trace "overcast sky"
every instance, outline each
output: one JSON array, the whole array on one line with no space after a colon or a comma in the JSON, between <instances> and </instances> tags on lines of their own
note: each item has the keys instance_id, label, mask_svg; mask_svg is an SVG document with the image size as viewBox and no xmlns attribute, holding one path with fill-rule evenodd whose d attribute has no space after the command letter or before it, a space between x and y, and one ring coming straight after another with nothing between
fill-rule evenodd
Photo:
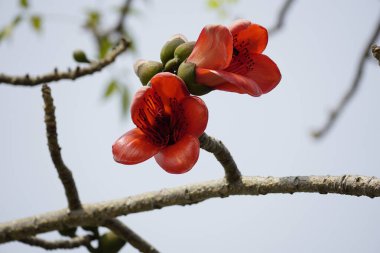
<instances>
[{"instance_id":1,"label":"overcast sky","mask_svg":"<svg viewBox=\"0 0 380 253\"><path fill-rule=\"evenodd\" d=\"M259 98L217 91L202 97L207 104L210 116L206 133L222 140L230 150L243 174L253 176L335 175L352 174L380 177L380 123L379 118L380 68L372 58L366 62L363 77L358 92L330 133L323 140L317 141L310 137L310 132L323 124L330 109L334 107L348 88L365 45L376 25L380 12L380 2L376 0L358 1L351 0L296 1L288 14L284 29L271 36L265 53L277 63L282 73L282 81L275 90ZM229 24L238 16L268 27L273 25L283 1L240 1L231 7L228 18L223 19L206 8L206 0L188 1L137 1L133 3L139 14L128 19L127 24L137 43L137 52L119 58L115 64L100 73L73 81L62 81L50 84L55 101L59 138L65 162L73 172L83 203L104 201L154 190L221 178L224 171L212 155L202 150L198 162L190 172L182 175L169 175L151 159L135 166L126 166L114 163L110 147L118 137L135 126L129 119L121 120L119 100L103 101L102 96L106 82L116 75L128 84L132 95L140 86L131 66L139 58L158 60L161 47L171 35L181 33L195 41L204 25L216 23ZM379 252L380 203L378 199L333 195L305 194L234 197L209 200L200 204L184 207L171 207L146 213L135 214L121 218L129 226L163 252L274 252ZM66 199L47 150L40 87L28 88L0 84L0 223L66 207ZM20 25L8 41L0 43L0 73L17 74L43 74L57 66L60 70L76 65L71 56L73 49L82 48L91 56L95 56L95 46L90 35L80 26L84 21L86 9L98 8L106 12L106 24L114 22L115 7L124 1L73 1L31 0L31 12L43 15L43 32L37 36L27 23ZM0 0L0 28L8 23L19 10L16 1ZM0 246L0 252L40 252L44 250L13 242ZM137 252L130 245L121 252ZM60 238L56 233L48 233L46 238ZM75 252L87 252L84 248Z\"/></svg>"}]
</instances>

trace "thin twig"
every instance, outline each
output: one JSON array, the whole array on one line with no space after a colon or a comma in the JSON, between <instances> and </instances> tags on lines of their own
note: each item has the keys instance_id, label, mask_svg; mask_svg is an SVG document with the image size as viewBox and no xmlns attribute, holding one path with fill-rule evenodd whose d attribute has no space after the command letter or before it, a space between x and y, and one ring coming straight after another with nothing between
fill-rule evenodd
<instances>
[{"instance_id":1,"label":"thin twig","mask_svg":"<svg viewBox=\"0 0 380 253\"><path fill-rule=\"evenodd\" d=\"M380 66L380 46L376 45L372 45L371 51L372 50L373 57L377 59Z\"/></svg>"},{"instance_id":2,"label":"thin twig","mask_svg":"<svg viewBox=\"0 0 380 253\"><path fill-rule=\"evenodd\" d=\"M47 250L66 249L70 249L77 248L79 247L88 245L94 238L93 236L89 235L85 236L82 236L74 237L68 240L61 240L49 241L39 238L35 237L31 237L19 240L21 242L27 244L31 246L35 246L43 248Z\"/></svg>"},{"instance_id":3,"label":"thin twig","mask_svg":"<svg viewBox=\"0 0 380 253\"><path fill-rule=\"evenodd\" d=\"M132 0L126 0L124 4L121 8L121 11L120 16L116 25L114 29L113 29L114 31L120 33L118 34L122 34L124 30L124 24L127 14L130 10L132 2Z\"/></svg>"},{"instance_id":4,"label":"thin twig","mask_svg":"<svg viewBox=\"0 0 380 253\"><path fill-rule=\"evenodd\" d=\"M129 243L135 248L144 253L159 253L159 251L141 237L120 221L116 219L109 219L104 222L103 226L104 226L111 230L121 238L128 242Z\"/></svg>"},{"instance_id":5,"label":"thin twig","mask_svg":"<svg viewBox=\"0 0 380 253\"><path fill-rule=\"evenodd\" d=\"M74 80L81 77L92 74L101 70L105 67L114 62L117 57L127 49L130 43L126 39L121 39L117 46L103 59L96 62L92 62L88 67L83 67L77 66L74 70L68 69L68 71L58 71L56 68L53 72L38 76L30 76L28 73L24 76L13 76L5 74L0 74L0 84L5 83L13 85L30 86L34 86L45 83L66 79Z\"/></svg>"},{"instance_id":6,"label":"thin twig","mask_svg":"<svg viewBox=\"0 0 380 253\"><path fill-rule=\"evenodd\" d=\"M72 173L68 167L63 162L57 136L57 128L55 116L55 108L51 94L50 88L45 83L42 87L42 92L43 98L45 105L45 120L49 151L50 151L51 158L58 173L60 179L62 183L65 190L66 197L68 201L69 209L72 211L79 209L81 209L81 204L75 182L73 178Z\"/></svg>"},{"instance_id":7,"label":"thin twig","mask_svg":"<svg viewBox=\"0 0 380 253\"><path fill-rule=\"evenodd\" d=\"M296 1L293 0L286 0L279 12L276 24L271 28L268 31L269 34L272 35L277 32L284 26L285 22L285 17L289 10L291 5Z\"/></svg>"},{"instance_id":8,"label":"thin twig","mask_svg":"<svg viewBox=\"0 0 380 253\"><path fill-rule=\"evenodd\" d=\"M380 31L380 20L379 20L374 31L370 37L364 49L357 68L355 76L348 91L346 93L342 98L336 108L331 111L328 117L327 121L319 130L312 132L312 136L318 139L324 137L329 131L348 104L352 99L353 96L355 95L360 83L364 68L366 60L369 58L370 54L371 45L375 43L376 39L379 35Z\"/></svg>"},{"instance_id":9,"label":"thin twig","mask_svg":"<svg viewBox=\"0 0 380 253\"><path fill-rule=\"evenodd\" d=\"M84 205L82 210L70 213L65 209L0 224L0 243L16 240L42 233L61 229L65 227L88 226L94 226L103 224L105 220L119 216L159 209L170 206L179 205L183 206L198 203L208 199L221 197L222 198L234 195L263 195L272 193L283 193L292 194L298 192L318 193L323 194L332 193L344 195L375 197L380 197L380 179L375 177L346 175L342 176L309 176L287 177L242 177L241 181L230 185L225 179L211 181L141 194L121 199L92 204Z\"/></svg>"},{"instance_id":10,"label":"thin twig","mask_svg":"<svg viewBox=\"0 0 380 253\"><path fill-rule=\"evenodd\" d=\"M213 153L217 160L220 162L224 169L226 178L229 183L233 183L241 179L241 174L232 156L229 151L226 147L221 141L209 136L205 133L203 133L199 138L201 148L211 153Z\"/></svg>"}]
</instances>

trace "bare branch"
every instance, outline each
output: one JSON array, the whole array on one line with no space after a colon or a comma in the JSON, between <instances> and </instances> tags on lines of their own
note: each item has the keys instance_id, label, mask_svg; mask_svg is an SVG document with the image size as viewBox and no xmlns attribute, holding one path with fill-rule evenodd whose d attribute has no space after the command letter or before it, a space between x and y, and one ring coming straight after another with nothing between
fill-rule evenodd
<instances>
[{"instance_id":1,"label":"bare branch","mask_svg":"<svg viewBox=\"0 0 380 253\"><path fill-rule=\"evenodd\" d=\"M89 66L83 67L77 66L74 71L69 68L67 72L61 72L56 69L52 72L39 76L32 77L27 74L24 76L13 76L5 74L0 74L0 84L5 83L14 85L27 86L35 86L44 83L66 79L73 80L88 75L90 75L101 70L115 61L116 58L127 49L130 43L122 38L118 44L105 58L101 60L96 62L92 62Z\"/></svg>"},{"instance_id":2,"label":"bare branch","mask_svg":"<svg viewBox=\"0 0 380 253\"><path fill-rule=\"evenodd\" d=\"M229 151L221 141L209 136L205 133L203 133L199 138L201 148L211 153L213 153L216 158L221 164L223 167L225 171L225 175L228 182L233 183L236 181L241 179L241 174L232 156Z\"/></svg>"},{"instance_id":3,"label":"bare branch","mask_svg":"<svg viewBox=\"0 0 380 253\"><path fill-rule=\"evenodd\" d=\"M18 240L21 242L27 244L31 246L35 246L43 248L47 250L64 249L70 249L77 248L79 247L88 245L94 238L92 236L88 235L86 236L82 236L74 237L69 240L61 240L49 241L35 237L31 237L24 239Z\"/></svg>"},{"instance_id":4,"label":"bare branch","mask_svg":"<svg viewBox=\"0 0 380 253\"><path fill-rule=\"evenodd\" d=\"M380 46L376 45L372 45L372 48L371 48L373 56L378 60L380 66Z\"/></svg>"},{"instance_id":5,"label":"bare branch","mask_svg":"<svg viewBox=\"0 0 380 253\"><path fill-rule=\"evenodd\" d=\"M123 215L148 211L170 206L179 205L183 206L200 202L208 199L222 197L220 198L236 195L263 195L271 193L286 193L291 194L298 192L318 193L323 194L332 193L345 195L375 197L380 197L380 179L375 177L345 175L343 176L309 176L287 177L242 177L241 181L231 184L224 179L167 189L155 192L146 193L121 199L92 204L84 205L83 209L68 213L67 209L60 210L18 220L8 222L0 224L0 243L17 240L40 233L58 230L66 227L87 226L101 225L108 219Z\"/></svg>"},{"instance_id":6,"label":"bare branch","mask_svg":"<svg viewBox=\"0 0 380 253\"><path fill-rule=\"evenodd\" d=\"M50 151L51 158L58 173L60 179L64 187L66 196L68 201L69 209L74 210L81 209L81 204L78 192L75 183L74 179L70 170L63 162L60 150L61 150L58 142L56 121L55 114L55 106L54 106L50 88L45 84L42 87L42 92L45 105L45 120L49 151Z\"/></svg>"},{"instance_id":7,"label":"bare branch","mask_svg":"<svg viewBox=\"0 0 380 253\"><path fill-rule=\"evenodd\" d=\"M126 18L128 11L130 11L131 6L132 2L132 0L126 0L123 6L122 5L120 16L118 21L114 29L113 30L121 34L123 34L122 33L124 29L124 22Z\"/></svg>"},{"instance_id":8,"label":"bare branch","mask_svg":"<svg viewBox=\"0 0 380 253\"><path fill-rule=\"evenodd\" d=\"M289 10L291 5L296 1L293 0L286 0L284 4L280 10L278 16L277 23L271 28L268 31L269 34L272 35L277 32L284 26L285 22L285 17Z\"/></svg>"},{"instance_id":9,"label":"bare branch","mask_svg":"<svg viewBox=\"0 0 380 253\"><path fill-rule=\"evenodd\" d=\"M360 59L354 79L353 79L350 87L337 106L334 110L332 110L324 126L318 130L311 133L316 138L321 138L327 134L338 118L351 100L354 95L355 95L360 83L364 68L365 63L369 56L369 52L371 48L371 45L375 43L376 39L379 35L380 31L380 20L379 20L374 31L369 39L367 43Z\"/></svg>"},{"instance_id":10,"label":"bare branch","mask_svg":"<svg viewBox=\"0 0 380 253\"><path fill-rule=\"evenodd\" d=\"M57 129L55 115L55 108L50 88L45 83L42 87L43 98L45 105L45 119L48 142L49 149L51 157L65 190L66 195L69 205L69 210L73 211L81 209L82 207L74 179L70 170L64 163L61 154L57 136ZM116 219L110 219L105 221L105 225L112 227L117 231L113 232L122 234L121 237L128 241L133 246L143 252L158 252L148 243L126 226ZM49 245L49 243L36 238L29 238L21 240L24 242L32 242ZM147 251L147 249L151 249L151 251Z\"/></svg>"},{"instance_id":11,"label":"bare branch","mask_svg":"<svg viewBox=\"0 0 380 253\"><path fill-rule=\"evenodd\" d=\"M104 222L103 226L104 226L111 230L120 237L129 243L135 248L144 253L158 253L160 252L156 249L146 241L124 224L120 221L116 219L109 219Z\"/></svg>"}]
</instances>

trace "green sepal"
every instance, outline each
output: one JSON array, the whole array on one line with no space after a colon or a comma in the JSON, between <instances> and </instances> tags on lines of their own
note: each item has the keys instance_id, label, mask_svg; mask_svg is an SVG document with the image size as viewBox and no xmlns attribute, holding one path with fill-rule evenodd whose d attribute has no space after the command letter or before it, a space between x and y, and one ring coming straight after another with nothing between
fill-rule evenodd
<instances>
[{"instance_id":1,"label":"green sepal","mask_svg":"<svg viewBox=\"0 0 380 253\"><path fill-rule=\"evenodd\" d=\"M178 58L174 58L170 60L165 64L164 71L167 72L176 73L178 68L181 63Z\"/></svg>"},{"instance_id":2,"label":"green sepal","mask_svg":"<svg viewBox=\"0 0 380 253\"><path fill-rule=\"evenodd\" d=\"M180 45L175 49L174 53L174 57L179 59L180 62L182 62L186 60L190 55L195 45L195 42L193 41L191 42L186 42Z\"/></svg>"},{"instance_id":3,"label":"green sepal","mask_svg":"<svg viewBox=\"0 0 380 253\"><path fill-rule=\"evenodd\" d=\"M179 66L177 74L186 84L187 88L191 94L198 96L204 95L208 93L213 90L213 89L204 85L197 83L195 79L195 69L196 65L194 63L184 62Z\"/></svg>"},{"instance_id":4,"label":"green sepal","mask_svg":"<svg viewBox=\"0 0 380 253\"><path fill-rule=\"evenodd\" d=\"M134 66L134 69L136 74L139 78L141 82L144 86L150 81L152 77L163 70L163 65L161 62L151 61L145 61L141 60L137 62L136 62Z\"/></svg>"},{"instance_id":5,"label":"green sepal","mask_svg":"<svg viewBox=\"0 0 380 253\"><path fill-rule=\"evenodd\" d=\"M177 47L182 44L186 42L186 40L183 36L179 35L177 35L165 43L161 50L160 57L161 60L163 65L165 65L170 59L174 58L174 52Z\"/></svg>"}]
</instances>

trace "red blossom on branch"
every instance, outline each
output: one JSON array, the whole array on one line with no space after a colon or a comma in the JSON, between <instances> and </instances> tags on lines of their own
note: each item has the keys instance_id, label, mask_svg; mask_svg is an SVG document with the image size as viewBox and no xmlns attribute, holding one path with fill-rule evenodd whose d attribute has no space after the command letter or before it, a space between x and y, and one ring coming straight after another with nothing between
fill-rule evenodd
<instances>
[{"instance_id":1,"label":"red blossom on branch","mask_svg":"<svg viewBox=\"0 0 380 253\"><path fill-rule=\"evenodd\" d=\"M182 80L173 74L165 72L155 75L150 82L150 86L142 87L135 95L131 107L132 120L137 127L129 131L119 138L114 144L112 148L115 161L126 165L136 164L145 161L153 156L157 162L165 171L175 174L185 173L191 169L198 159L199 155L200 144L198 138L205 130L208 120L208 111L206 106L200 98L191 96Z\"/></svg>"},{"instance_id":2,"label":"red blossom on branch","mask_svg":"<svg viewBox=\"0 0 380 253\"><path fill-rule=\"evenodd\" d=\"M201 33L190 56L188 57L187 62L196 64L195 70L196 82L214 89L222 90L231 92L244 93L254 96L258 96L267 93L277 86L281 78L281 74L276 64L267 56L262 53L266 47L268 40L268 34L266 29L260 25L254 24L247 20L237 20L228 28L221 25L209 25L204 28Z\"/></svg>"}]
</instances>

